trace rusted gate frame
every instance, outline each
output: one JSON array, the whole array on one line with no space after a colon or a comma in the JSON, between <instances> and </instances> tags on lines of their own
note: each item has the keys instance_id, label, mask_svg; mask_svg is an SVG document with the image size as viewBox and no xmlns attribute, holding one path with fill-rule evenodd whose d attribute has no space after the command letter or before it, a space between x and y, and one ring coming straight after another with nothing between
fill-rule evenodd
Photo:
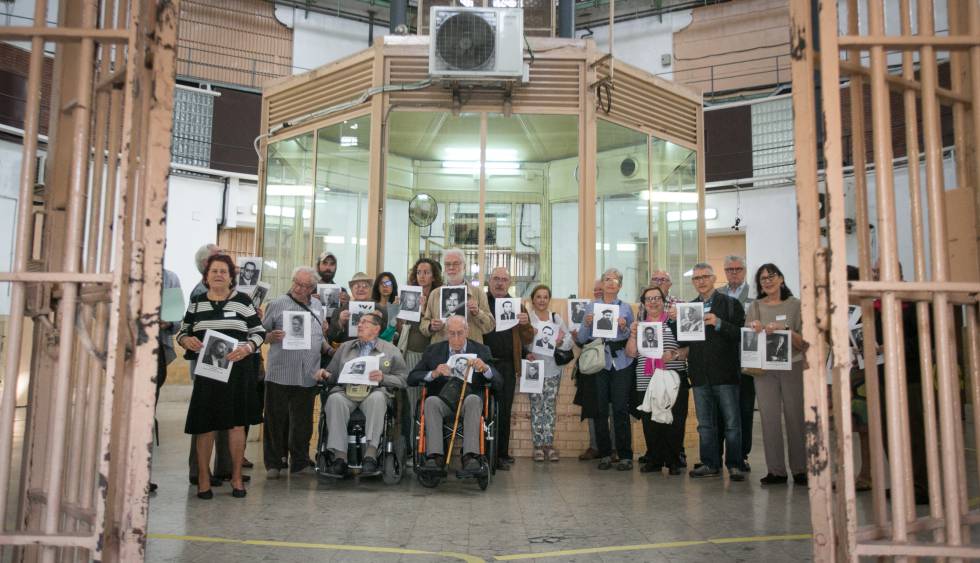
<instances>
[{"instance_id":1,"label":"rusted gate frame","mask_svg":"<svg viewBox=\"0 0 980 563\"><path fill-rule=\"evenodd\" d=\"M868 36L858 35L857 0L847 1L846 35L838 36L837 3L794 0L791 5L791 38L800 248L800 255L815 257L800 262L807 369L805 381L808 455L814 554L817 561L856 560L860 556L980 558L980 547L969 545L969 525L980 523L980 513L967 507L967 479L960 399L956 376L956 339L953 306L963 308L966 373L969 377L975 428L980 422L980 368L978 364L977 306L980 284L950 282L942 164L940 103L953 106L958 186L977 191L977 150L980 140L980 100L980 6L973 0L949 4L950 37L935 36L932 0L917 1L918 34L913 35L909 0L899 0L901 34L885 36L883 3L867 1ZM876 343L874 298L880 298L885 360L884 393L888 408L888 449L892 462L886 467L875 346L865 345L866 378L873 481L871 525L858 526L855 503L851 409L851 381L847 310L842 303L860 301L863 311L864 343ZM922 395L922 408L929 498L929 515L916 517L911 465L911 445L902 314L903 302L915 303L918 330ZM900 90L906 130L915 281L902 282L898 258L889 90ZM845 269L843 154L840 99L836 87L843 75L850 75L849 95L861 282L847 283ZM870 282L872 265L866 173L863 88L870 84L881 280ZM826 165L828 247L821 243L818 214L817 122L824 124L822 147ZM936 50L951 50L952 89L938 87ZM832 378L834 435L830 434L823 368L828 350L833 356ZM920 197L917 111L921 100L927 201ZM888 75L886 48L902 50L902 76ZM824 86L822 100L815 99L815 72ZM920 53L920 78L916 81L912 51ZM886 468L892 494L890 506L885 494ZM871 53L868 67L863 66L859 55L864 51ZM928 213L928 239L924 230L923 213ZM818 38L823 58L813 50ZM933 259L927 272L926 252Z\"/></svg>"},{"instance_id":2,"label":"rusted gate frame","mask_svg":"<svg viewBox=\"0 0 980 563\"><path fill-rule=\"evenodd\" d=\"M0 547L16 550L14 558L47 561L81 558L114 561L141 561L145 547L149 464L160 297L174 78L177 2L158 0L81 1L61 5L60 27L1 27L0 38L31 40L15 253L12 272L0 273L0 280L12 283L9 345L0 408L0 509L10 513L16 496L17 516L15 527L0 531ZM29 262L34 235L33 204L44 41L56 42L49 168L64 176L64 184L50 182L45 191L46 207L67 190L64 225L45 220L44 249L55 251L39 273ZM37 319L33 347L30 403L21 457L19 495L10 494L16 391L27 314ZM34 21L45 22L48 1L35 1ZM57 314L35 298L31 295L56 296ZM67 65L72 65L78 80L58 82ZM57 343L46 343L42 333L57 331ZM58 352L56 363L43 357L50 350ZM46 362L54 366L51 371L37 369Z\"/></svg>"}]
</instances>

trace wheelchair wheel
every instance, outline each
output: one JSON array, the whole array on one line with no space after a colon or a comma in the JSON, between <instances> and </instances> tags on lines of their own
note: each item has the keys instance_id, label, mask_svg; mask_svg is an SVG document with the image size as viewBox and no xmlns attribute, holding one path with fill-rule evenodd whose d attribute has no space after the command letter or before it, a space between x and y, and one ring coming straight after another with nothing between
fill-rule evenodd
<instances>
[{"instance_id":1,"label":"wheelchair wheel","mask_svg":"<svg viewBox=\"0 0 980 563\"><path fill-rule=\"evenodd\" d=\"M421 471L416 473L418 482L424 487L429 488L435 488L439 483L441 479L440 475L435 475L425 471Z\"/></svg>"},{"instance_id":2,"label":"wheelchair wheel","mask_svg":"<svg viewBox=\"0 0 980 563\"><path fill-rule=\"evenodd\" d=\"M477 478L477 482L481 490L485 491L488 487L490 478L488 474Z\"/></svg>"},{"instance_id":3,"label":"wheelchair wheel","mask_svg":"<svg viewBox=\"0 0 980 563\"><path fill-rule=\"evenodd\" d=\"M390 485L398 484L401 480L404 467L402 459L395 459L398 457L393 453L385 456L382 476L385 484Z\"/></svg>"}]
</instances>

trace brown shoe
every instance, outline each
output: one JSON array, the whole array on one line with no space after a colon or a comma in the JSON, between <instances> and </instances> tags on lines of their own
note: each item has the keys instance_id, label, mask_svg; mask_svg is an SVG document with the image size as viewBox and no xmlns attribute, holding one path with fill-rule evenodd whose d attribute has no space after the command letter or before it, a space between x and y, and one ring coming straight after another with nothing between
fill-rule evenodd
<instances>
[{"instance_id":1,"label":"brown shoe","mask_svg":"<svg viewBox=\"0 0 980 563\"><path fill-rule=\"evenodd\" d=\"M598 459L598 451L590 447L577 457L581 461L586 461L591 460Z\"/></svg>"}]
</instances>

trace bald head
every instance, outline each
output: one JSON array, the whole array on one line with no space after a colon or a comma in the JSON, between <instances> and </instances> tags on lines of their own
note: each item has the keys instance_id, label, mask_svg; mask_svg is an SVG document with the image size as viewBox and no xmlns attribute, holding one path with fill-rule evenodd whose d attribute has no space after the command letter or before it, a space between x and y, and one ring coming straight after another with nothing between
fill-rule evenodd
<instances>
[{"instance_id":1,"label":"bald head","mask_svg":"<svg viewBox=\"0 0 980 563\"><path fill-rule=\"evenodd\" d=\"M505 267L497 267L492 270L490 275L489 286L490 293L496 298L502 298L507 296L511 282L511 278L509 273Z\"/></svg>"},{"instance_id":2,"label":"bald head","mask_svg":"<svg viewBox=\"0 0 980 563\"><path fill-rule=\"evenodd\" d=\"M446 320L446 329L450 348L457 350L461 349L465 344L468 332L468 324L464 316L455 315Z\"/></svg>"}]
</instances>

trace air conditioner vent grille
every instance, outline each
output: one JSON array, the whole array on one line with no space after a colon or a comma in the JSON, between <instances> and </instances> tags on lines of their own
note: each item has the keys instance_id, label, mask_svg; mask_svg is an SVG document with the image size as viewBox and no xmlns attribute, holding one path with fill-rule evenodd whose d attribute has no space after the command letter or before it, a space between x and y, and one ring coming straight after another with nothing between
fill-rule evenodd
<instances>
[{"instance_id":1,"label":"air conditioner vent grille","mask_svg":"<svg viewBox=\"0 0 980 563\"><path fill-rule=\"evenodd\" d=\"M494 67L495 51L495 22L492 14L488 14L488 19L481 14L469 13L448 14L448 17L438 27L435 40L438 56L449 68L459 70L482 70Z\"/></svg>"}]
</instances>

